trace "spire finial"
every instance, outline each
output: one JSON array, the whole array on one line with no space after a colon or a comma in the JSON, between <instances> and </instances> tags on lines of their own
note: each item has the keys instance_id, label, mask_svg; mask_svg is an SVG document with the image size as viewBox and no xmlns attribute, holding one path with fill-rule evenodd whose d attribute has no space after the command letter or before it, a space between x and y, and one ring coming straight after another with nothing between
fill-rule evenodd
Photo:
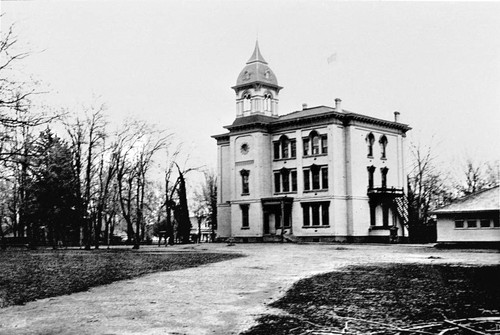
<instances>
[{"instance_id":1,"label":"spire finial","mask_svg":"<svg viewBox=\"0 0 500 335\"><path fill-rule=\"evenodd\" d=\"M255 62L260 62L266 64L268 64L267 63L262 56L259 47L258 40L257 38L254 51L251 57L247 62L247 64L249 64Z\"/></svg>"}]
</instances>

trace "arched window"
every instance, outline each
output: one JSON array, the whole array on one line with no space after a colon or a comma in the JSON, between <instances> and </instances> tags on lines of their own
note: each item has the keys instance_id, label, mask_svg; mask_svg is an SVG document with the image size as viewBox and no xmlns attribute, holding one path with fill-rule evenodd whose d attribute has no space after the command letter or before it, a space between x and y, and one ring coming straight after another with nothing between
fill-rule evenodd
<instances>
[{"instance_id":1,"label":"arched window","mask_svg":"<svg viewBox=\"0 0 500 335\"><path fill-rule=\"evenodd\" d=\"M320 139L318 134L319 133L314 130L309 134L309 138L311 139L311 153L314 155L319 155L320 151L320 145L319 147L320 141Z\"/></svg>"},{"instance_id":2,"label":"arched window","mask_svg":"<svg viewBox=\"0 0 500 335\"><path fill-rule=\"evenodd\" d=\"M386 136L384 135L380 138L379 142L381 147L381 159L386 159L386 149L388 141Z\"/></svg>"},{"instance_id":3,"label":"arched window","mask_svg":"<svg viewBox=\"0 0 500 335\"><path fill-rule=\"evenodd\" d=\"M381 185L383 189L387 188L387 174L389 169L386 167L382 168L381 169Z\"/></svg>"},{"instance_id":4,"label":"arched window","mask_svg":"<svg viewBox=\"0 0 500 335\"><path fill-rule=\"evenodd\" d=\"M321 135L316 131L314 130L310 132L308 137L303 138L303 142L304 156L315 155L326 154L328 151L328 137L326 133Z\"/></svg>"},{"instance_id":5,"label":"arched window","mask_svg":"<svg viewBox=\"0 0 500 335\"><path fill-rule=\"evenodd\" d=\"M375 142L375 138L373 134L371 133L369 133L366 138L366 140L368 147L368 157L373 157L373 145Z\"/></svg>"},{"instance_id":6,"label":"arched window","mask_svg":"<svg viewBox=\"0 0 500 335\"><path fill-rule=\"evenodd\" d=\"M251 111L251 96L249 92L244 92L242 96L243 100L243 111Z\"/></svg>"},{"instance_id":7,"label":"arched window","mask_svg":"<svg viewBox=\"0 0 500 335\"><path fill-rule=\"evenodd\" d=\"M264 111L270 112L272 111L272 107L271 103L272 95L270 93L266 93L264 96Z\"/></svg>"},{"instance_id":8,"label":"arched window","mask_svg":"<svg viewBox=\"0 0 500 335\"><path fill-rule=\"evenodd\" d=\"M281 148L281 158L288 158L289 156L289 140L287 136L286 135L282 135L279 140Z\"/></svg>"},{"instance_id":9,"label":"arched window","mask_svg":"<svg viewBox=\"0 0 500 335\"><path fill-rule=\"evenodd\" d=\"M369 189L373 189L374 185L374 172L376 168L372 165L372 166L367 167L368 173L368 187Z\"/></svg>"}]
</instances>

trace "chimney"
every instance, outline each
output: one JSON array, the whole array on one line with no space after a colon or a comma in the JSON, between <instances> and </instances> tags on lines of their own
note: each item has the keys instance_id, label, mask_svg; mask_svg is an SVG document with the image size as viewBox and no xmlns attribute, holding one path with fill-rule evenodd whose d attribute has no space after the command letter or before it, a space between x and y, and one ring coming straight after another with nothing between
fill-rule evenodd
<instances>
[{"instance_id":1,"label":"chimney","mask_svg":"<svg viewBox=\"0 0 500 335\"><path fill-rule=\"evenodd\" d=\"M341 113L342 112L341 105L341 101L342 101L340 98L336 98L335 101L335 109L336 111Z\"/></svg>"},{"instance_id":2,"label":"chimney","mask_svg":"<svg viewBox=\"0 0 500 335\"><path fill-rule=\"evenodd\" d=\"M307 108L307 103L303 103L302 106L302 108L303 110Z\"/></svg>"},{"instance_id":3,"label":"chimney","mask_svg":"<svg viewBox=\"0 0 500 335\"><path fill-rule=\"evenodd\" d=\"M400 113L397 111L395 111L394 114L394 122L399 122Z\"/></svg>"}]
</instances>

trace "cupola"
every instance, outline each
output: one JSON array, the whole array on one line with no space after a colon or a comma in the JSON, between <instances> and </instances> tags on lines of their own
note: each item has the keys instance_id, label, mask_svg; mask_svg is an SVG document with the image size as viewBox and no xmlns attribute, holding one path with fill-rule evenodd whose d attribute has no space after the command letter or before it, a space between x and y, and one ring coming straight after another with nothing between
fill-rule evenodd
<instances>
[{"instance_id":1,"label":"cupola","mask_svg":"<svg viewBox=\"0 0 500 335\"><path fill-rule=\"evenodd\" d=\"M235 91L236 95L236 116L240 117L258 114L278 117L278 97L279 91L283 88L278 85L277 79L274 73L270 68L260 52L259 46L257 40L253 53L243 69L237 78L236 85L232 87Z\"/></svg>"}]
</instances>

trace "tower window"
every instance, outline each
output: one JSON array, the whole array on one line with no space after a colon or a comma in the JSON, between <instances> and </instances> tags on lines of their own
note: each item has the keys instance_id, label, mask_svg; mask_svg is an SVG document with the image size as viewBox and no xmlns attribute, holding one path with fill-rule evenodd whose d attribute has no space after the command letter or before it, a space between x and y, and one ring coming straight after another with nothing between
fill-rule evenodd
<instances>
[{"instance_id":1,"label":"tower window","mask_svg":"<svg viewBox=\"0 0 500 335\"><path fill-rule=\"evenodd\" d=\"M375 142L375 138L373 134L371 133L369 133L366 138L366 140L368 147L368 154L367 156L371 158L373 157L373 145Z\"/></svg>"},{"instance_id":2,"label":"tower window","mask_svg":"<svg viewBox=\"0 0 500 335\"><path fill-rule=\"evenodd\" d=\"M245 92L242 97L243 97L243 111L251 111L251 97L250 93L246 92Z\"/></svg>"},{"instance_id":3,"label":"tower window","mask_svg":"<svg viewBox=\"0 0 500 335\"><path fill-rule=\"evenodd\" d=\"M272 95L270 93L266 93L264 96L264 111L269 112L273 111L272 110Z\"/></svg>"},{"instance_id":4,"label":"tower window","mask_svg":"<svg viewBox=\"0 0 500 335\"><path fill-rule=\"evenodd\" d=\"M381 159L386 159L386 149L388 141L386 136L384 135L380 138L379 142L381 147Z\"/></svg>"},{"instance_id":5,"label":"tower window","mask_svg":"<svg viewBox=\"0 0 500 335\"><path fill-rule=\"evenodd\" d=\"M246 170L241 170L240 173L242 180L242 195L247 195L250 193L249 190L249 177L250 171Z\"/></svg>"}]
</instances>

